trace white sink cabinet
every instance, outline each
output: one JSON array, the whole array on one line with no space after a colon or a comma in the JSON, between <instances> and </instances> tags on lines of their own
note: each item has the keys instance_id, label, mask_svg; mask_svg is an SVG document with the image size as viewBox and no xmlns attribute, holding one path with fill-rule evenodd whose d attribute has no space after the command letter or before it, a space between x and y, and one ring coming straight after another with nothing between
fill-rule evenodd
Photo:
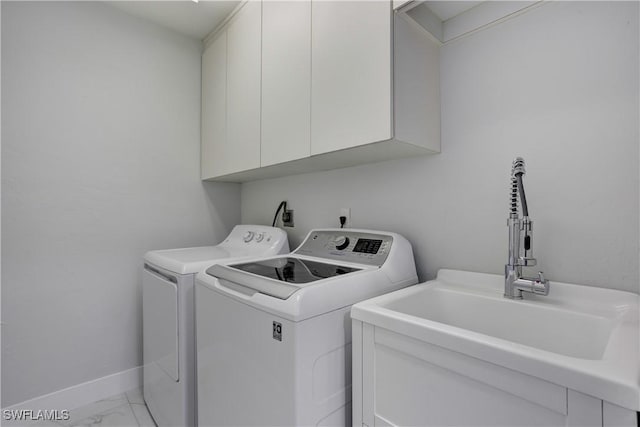
<instances>
[{"instance_id":1,"label":"white sink cabinet","mask_svg":"<svg viewBox=\"0 0 640 427\"><path fill-rule=\"evenodd\" d=\"M394 11L390 0L350 1L301 0L293 2L267 1L248 1L207 41L203 56L202 145L202 179L239 182L321 170L327 170L391 159L440 152L439 43L417 24L404 15Z\"/></svg>"},{"instance_id":2,"label":"white sink cabinet","mask_svg":"<svg viewBox=\"0 0 640 427\"><path fill-rule=\"evenodd\" d=\"M357 304L352 308L353 362L353 426L401 426L487 425L496 426L602 426L638 427L637 411L640 407L640 393L638 361L638 295L625 292L553 282L549 296L526 296L524 301L505 300L502 296L503 277L494 275L441 270L437 279ZM511 333L510 326L520 331L520 337Z\"/></svg>"}]
</instances>

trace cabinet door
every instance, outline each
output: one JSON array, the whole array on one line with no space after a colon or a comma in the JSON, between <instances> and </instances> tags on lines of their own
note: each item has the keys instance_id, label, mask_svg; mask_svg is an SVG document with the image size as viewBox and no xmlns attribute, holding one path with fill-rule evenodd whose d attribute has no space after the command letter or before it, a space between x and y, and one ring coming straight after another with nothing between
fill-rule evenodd
<instances>
[{"instance_id":1,"label":"cabinet door","mask_svg":"<svg viewBox=\"0 0 640 427\"><path fill-rule=\"evenodd\" d=\"M566 415L571 413L571 405L567 403L567 389L559 385L423 341L364 323L361 342L354 341L354 348L361 345L362 349L354 349L354 354L362 356L361 368L362 398L354 397L353 402L363 406L354 408L356 422L362 409L362 423L367 425L402 426L504 426L518 427L543 426L578 426ZM590 412L586 417L577 417L588 422L585 426L591 426L592 417Z\"/></svg>"},{"instance_id":2,"label":"cabinet door","mask_svg":"<svg viewBox=\"0 0 640 427\"><path fill-rule=\"evenodd\" d=\"M220 171L224 170L226 145L227 144L226 133L226 35L224 31L204 52L202 58L202 94L201 117L201 179L208 179L220 175Z\"/></svg>"},{"instance_id":3,"label":"cabinet door","mask_svg":"<svg viewBox=\"0 0 640 427\"><path fill-rule=\"evenodd\" d=\"M318 0L312 2L312 116L311 151L313 155L392 138L392 92L391 79L392 56L391 45L392 13L390 1L330 1Z\"/></svg>"},{"instance_id":4,"label":"cabinet door","mask_svg":"<svg viewBox=\"0 0 640 427\"><path fill-rule=\"evenodd\" d=\"M262 48L262 118L261 167L310 156L311 60L311 0L302 1L268 1L263 3L262 18L263 31Z\"/></svg>"},{"instance_id":5,"label":"cabinet door","mask_svg":"<svg viewBox=\"0 0 640 427\"><path fill-rule=\"evenodd\" d=\"M227 117L226 121L227 129L227 139L224 154L224 163L221 167L219 175L252 169L260 167L260 112L261 80L261 2L249 1L238 13L227 29Z\"/></svg>"}]
</instances>

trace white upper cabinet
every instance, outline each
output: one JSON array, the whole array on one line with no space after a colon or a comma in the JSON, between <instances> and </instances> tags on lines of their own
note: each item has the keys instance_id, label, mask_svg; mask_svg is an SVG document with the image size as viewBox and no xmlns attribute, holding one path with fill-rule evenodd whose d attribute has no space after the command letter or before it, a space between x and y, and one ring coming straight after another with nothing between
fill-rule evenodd
<instances>
[{"instance_id":1,"label":"white upper cabinet","mask_svg":"<svg viewBox=\"0 0 640 427\"><path fill-rule=\"evenodd\" d=\"M263 30L262 49L262 120L261 167L308 157L310 153L311 67L311 1L265 1L263 7L262 26Z\"/></svg>"},{"instance_id":2,"label":"white upper cabinet","mask_svg":"<svg viewBox=\"0 0 640 427\"><path fill-rule=\"evenodd\" d=\"M240 182L327 169L440 152L439 45L420 27L402 14L393 11L391 0L351 1L310 0L284 1L247 1L209 41L203 57L202 178Z\"/></svg>"},{"instance_id":3,"label":"white upper cabinet","mask_svg":"<svg viewBox=\"0 0 640 427\"><path fill-rule=\"evenodd\" d=\"M202 93L201 116L201 175L203 179L215 176L221 171L225 169L225 162L227 145L226 132L226 33L222 33L209 47L202 56Z\"/></svg>"},{"instance_id":4,"label":"white upper cabinet","mask_svg":"<svg viewBox=\"0 0 640 427\"><path fill-rule=\"evenodd\" d=\"M312 6L312 94L311 99L312 123L311 154L319 154L392 138L391 120L392 116L392 53L391 46L392 16L390 3L383 1L313 1Z\"/></svg>"},{"instance_id":5,"label":"white upper cabinet","mask_svg":"<svg viewBox=\"0 0 640 427\"><path fill-rule=\"evenodd\" d=\"M202 59L201 179L214 179L223 176L260 167L261 83L261 2L250 1L234 15L225 28L219 32L205 50Z\"/></svg>"},{"instance_id":6,"label":"white upper cabinet","mask_svg":"<svg viewBox=\"0 0 640 427\"><path fill-rule=\"evenodd\" d=\"M227 30L227 144L225 167L220 171L219 175L256 168L260 166L260 122L261 74L261 2L249 1L239 12L229 26Z\"/></svg>"}]
</instances>

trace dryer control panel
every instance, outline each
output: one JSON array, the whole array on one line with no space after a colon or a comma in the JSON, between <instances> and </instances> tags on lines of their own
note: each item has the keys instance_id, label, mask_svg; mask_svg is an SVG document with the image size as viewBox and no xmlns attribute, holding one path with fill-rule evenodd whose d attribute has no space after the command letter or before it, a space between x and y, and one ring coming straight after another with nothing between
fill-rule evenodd
<instances>
[{"instance_id":1,"label":"dryer control panel","mask_svg":"<svg viewBox=\"0 0 640 427\"><path fill-rule=\"evenodd\" d=\"M228 251L230 257L261 255L273 255L289 252L289 247L287 235L285 231L279 228L259 225L236 225L224 241L220 243L219 247Z\"/></svg>"},{"instance_id":2,"label":"dryer control panel","mask_svg":"<svg viewBox=\"0 0 640 427\"><path fill-rule=\"evenodd\" d=\"M391 250L393 242L393 237L389 235L346 230L344 229L338 229L334 230L313 230L301 245L294 253L317 257L369 265L382 266L386 260Z\"/></svg>"}]
</instances>

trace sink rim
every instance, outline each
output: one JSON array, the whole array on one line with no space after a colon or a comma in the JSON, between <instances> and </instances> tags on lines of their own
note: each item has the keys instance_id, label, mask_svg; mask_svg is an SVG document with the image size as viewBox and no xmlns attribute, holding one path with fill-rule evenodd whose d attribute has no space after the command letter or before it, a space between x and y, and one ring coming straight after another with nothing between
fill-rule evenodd
<instances>
[{"instance_id":1,"label":"sink rim","mask_svg":"<svg viewBox=\"0 0 640 427\"><path fill-rule=\"evenodd\" d=\"M612 332L602 359L583 359L552 352L423 318L402 313L385 307L388 303L439 286L461 289L470 288L466 283L473 279L474 285L469 292L502 296L504 277L496 275L444 269L439 271L436 279L406 288L359 303L353 306L351 315L353 319L409 336L413 338L530 375L585 393L636 411L640 410L640 370L638 354L638 295L630 292L557 282L550 283L556 294L545 297L548 304L560 304L564 307L584 307L611 315L618 313L619 323ZM536 301L521 300L513 303L535 303ZM567 296L573 296L575 300L567 300Z\"/></svg>"}]
</instances>

